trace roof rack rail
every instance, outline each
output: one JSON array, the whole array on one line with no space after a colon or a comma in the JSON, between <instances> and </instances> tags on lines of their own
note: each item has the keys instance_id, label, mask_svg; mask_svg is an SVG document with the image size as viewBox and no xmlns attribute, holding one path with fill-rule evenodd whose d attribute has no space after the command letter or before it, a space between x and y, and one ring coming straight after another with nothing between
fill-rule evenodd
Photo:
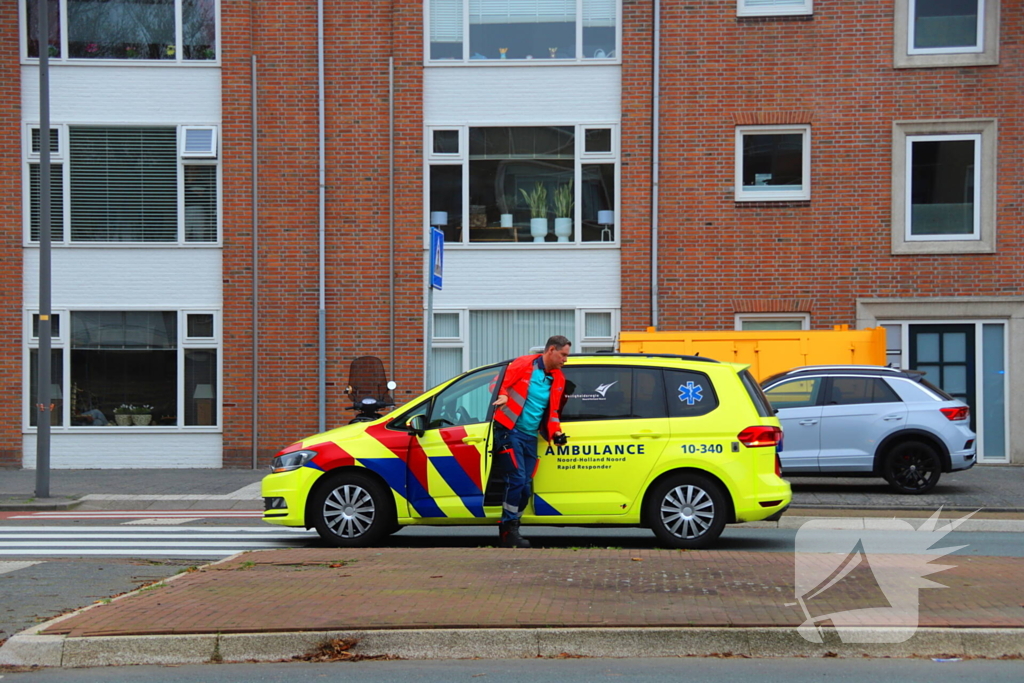
<instances>
[{"instance_id":1,"label":"roof rack rail","mask_svg":"<svg viewBox=\"0 0 1024 683\"><path fill-rule=\"evenodd\" d=\"M654 358L678 359L683 360L716 363L721 362L712 358L694 355L632 352L627 353L605 352L596 352L594 353L580 353L572 354L571 357L600 357L604 358L611 357Z\"/></svg>"}]
</instances>

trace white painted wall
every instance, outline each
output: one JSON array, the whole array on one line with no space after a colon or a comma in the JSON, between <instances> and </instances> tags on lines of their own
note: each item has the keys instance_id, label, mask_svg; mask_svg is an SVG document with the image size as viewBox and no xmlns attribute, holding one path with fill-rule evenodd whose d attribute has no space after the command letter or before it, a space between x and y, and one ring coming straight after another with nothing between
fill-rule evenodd
<instances>
[{"instance_id":1,"label":"white painted wall","mask_svg":"<svg viewBox=\"0 0 1024 683\"><path fill-rule=\"evenodd\" d=\"M621 66L492 66L484 67L429 67L424 69L424 116L426 125L469 125L503 124L514 125L620 122L621 113Z\"/></svg>"},{"instance_id":2,"label":"white painted wall","mask_svg":"<svg viewBox=\"0 0 1024 683\"><path fill-rule=\"evenodd\" d=\"M127 433L136 427L120 427L126 432L120 433L104 430L104 433L86 434L63 434L54 432L51 437L51 468L56 469L134 469L157 468L220 468L222 464L222 438L220 434L207 433L201 434L162 434L150 432ZM36 469L36 438L33 432L23 436L23 466L27 469Z\"/></svg>"},{"instance_id":3,"label":"white painted wall","mask_svg":"<svg viewBox=\"0 0 1024 683\"><path fill-rule=\"evenodd\" d=\"M51 119L52 123L105 124L151 123L156 124L219 124L221 119L221 79L219 67L181 67L130 65L120 66L50 65L50 93ZM38 88L38 67L25 64L22 68L22 116L24 122L38 122L39 103Z\"/></svg>"},{"instance_id":4,"label":"white painted wall","mask_svg":"<svg viewBox=\"0 0 1024 683\"><path fill-rule=\"evenodd\" d=\"M148 247L116 248L84 247L57 247L52 250L52 304L54 308L99 306L152 307L152 310L189 307L220 309L222 300L221 248ZM24 248L23 295L26 308L38 306L39 253L37 248Z\"/></svg>"},{"instance_id":5,"label":"white painted wall","mask_svg":"<svg viewBox=\"0 0 1024 683\"><path fill-rule=\"evenodd\" d=\"M163 247L136 245L128 247L55 247L52 253L53 309L76 308L167 310L181 308L220 309L222 305L221 251L219 247ZM55 124L142 125L219 125L221 121L221 78L219 66L123 65L50 65L51 121ZM141 428L136 432L110 430L51 433L51 465L55 468L150 468L182 467L217 468L222 466L222 436L218 433L162 433ZM23 123L38 123L38 67L24 64L21 70L21 107ZM23 298L26 309L38 306L38 248L24 248ZM34 429L23 434L23 467L35 468L36 441Z\"/></svg>"},{"instance_id":6,"label":"white painted wall","mask_svg":"<svg viewBox=\"0 0 1024 683\"><path fill-rule=\"evenodd\" d=\"M600 248L545 249L450 249L444 252L444 290L434 292L435 308L460 307L502 309L558 307L619 308L621 299L620 254L618 249Z\"/></svg>"}]
</instances>

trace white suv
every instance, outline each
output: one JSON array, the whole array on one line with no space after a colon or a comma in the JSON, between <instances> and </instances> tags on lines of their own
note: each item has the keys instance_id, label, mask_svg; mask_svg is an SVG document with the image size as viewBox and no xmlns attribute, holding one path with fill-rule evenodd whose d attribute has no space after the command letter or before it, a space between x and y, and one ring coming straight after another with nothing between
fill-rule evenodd
<instances>
[{"instance_id":1,"label":"white suv","mask_svg":"<svg viewBox=\"0 0 1024 683\"><path fill-rule=\"evenodd\" d=\"M806 366L775 375L760 382L782 425L784 438L780 454L783 476L882 476L897 493L923 494L934 488L941 473L967 469L976 463L976 434L971 430L968 406L926 381L921 372L874 366Z\"/></svg>"}]
</instances>

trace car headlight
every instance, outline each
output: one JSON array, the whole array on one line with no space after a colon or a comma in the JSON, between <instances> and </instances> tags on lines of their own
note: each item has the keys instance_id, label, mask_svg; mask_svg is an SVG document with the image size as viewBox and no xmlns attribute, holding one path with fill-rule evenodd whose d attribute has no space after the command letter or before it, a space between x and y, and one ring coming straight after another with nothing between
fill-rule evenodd
<instances>
[{"instance_id":1,"label":"car headlight","mask_svg":"<svg viewBox=\"0 0 1024 683\"><path fill-rule=\"evenodd\" d=\"M277 456L273 458L271 465L272 473L278 473L292 471L301 467L307 463L318 454L312 450L299 450Z\"/></svg>"}]
</instances>

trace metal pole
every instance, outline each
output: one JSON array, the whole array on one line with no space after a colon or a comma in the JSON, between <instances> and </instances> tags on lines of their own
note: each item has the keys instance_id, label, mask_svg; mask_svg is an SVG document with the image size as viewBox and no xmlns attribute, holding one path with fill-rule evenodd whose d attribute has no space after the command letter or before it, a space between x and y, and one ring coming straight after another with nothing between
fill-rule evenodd
<instances>
[{"instance_id":1,"label":"metal pole","mask_svg":"<svg viewBox=\"0 0 1024 683\"><path fill-rule=\"evenodd\" d=\"M433 323L433 289L430 270L433 259L433 253L428 260L427 304L427 327L425 344L426 348L425 378L424 387L424 391L430 388L431 384Z\"/></svg>"},{"instance_id":2,"label":"metal pole","mask_svg":"<svg viewBox=\"0 0 1024 683\"><path fill-rule=\"evenodd\" d=\"M38 399L37 430L36 481L35 496L41 498L50 498L50 442L52 406L51 398L51 279L50 115L49 104L49 49L48 0L37 0L38 24L40 133L39 233L39 327L37 390Z\"/></svg>"}]
</instances>

